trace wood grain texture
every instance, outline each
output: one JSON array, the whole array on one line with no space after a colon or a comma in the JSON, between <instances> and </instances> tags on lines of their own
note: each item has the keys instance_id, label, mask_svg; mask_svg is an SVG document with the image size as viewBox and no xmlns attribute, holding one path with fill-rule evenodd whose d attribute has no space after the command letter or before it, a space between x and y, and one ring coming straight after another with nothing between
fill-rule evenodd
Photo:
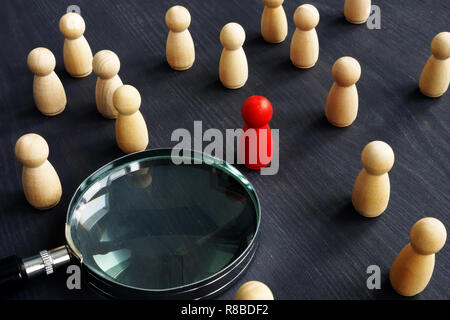
<instances>
[{"instance_id":1,"label":"wood grain texture","mask_svg":"<svg viewBox=\"0 0 450 320\"><path fill-rule=\"evenodd\" d=\"M268 285L277 299L357 299L402 298L391 289L388 277L390 267L396 256L408 241L409 230L416 221L425 216L437 217L450 229L450 145L449 92L437 100L426 98L417 90L420 73L430 54L430 42L437 33L448 30L449 2L443 0L430 3L417 0L377 1L381 9L381 31L347 23L343 15L344 1L315 0L314 4L320 12L320 22L316 28L320 43L320 58L314 68L305 71L294 67L289 58L289 40L275 46L265 42L260 35L260 18L264 6L260 0L203 1L199 0L162 1L78 0L87 27L85 34L94 53L105 48L116 52L121 60L121 79L139 89L142 97L142 112L149 130L149 148L167 147L177 144L169 140L175 128L193 129L193 120L203 120L203 128L240 128L243 124L240 113L241 105L252 94L265 95L275 107L270 128L280 128L280 172L273 176L263 176L239 166L255 187L260 197L262 209L261 244L248 271L232 288L218 298L231 300L240 286L247 281L258 280ZM72 194L85 177L107 162L122 155L114 139L114 122L103 118L95 108L95 74L83 79L74 79L66 73L63 63L63 38L58 29L59 18L73 1L5 1L0 12L0 43L5 44L0 53L0 124L0 257L13 253L24 256L61 245L64 241L64 226L66 211ZM36 132L45 138L52 150L49 159L59 174L64 192L59 205L45 213L34 210L27 204L20 186L21 165L15 160L13 149L16 139L26 132ZM361 167L360 156L363 147L372 139L388 142L395 152L396 162L390 173L391 193L388 209L375 220L362 217L351 206L352 186ZM358 83L359 109L357 120L349 128L335 128L323 117L326 98L333 81L330 76L333 63L341 56L352 56L359 61L364 71ZM63 81L68 101L66 111L53 118L44 117L34 106L32 91L32 76L26 66L26 57L30 49L44 45L55 54L57 63L55 71ZM241 24L246 32L245 50L249 65L249 78L245 86L238 90L226 90L219 81L217 69L222 48L218 38L221 28L231 20ZM176 4L187 6L193 19L189 29L195 41L196 62L192 68L183 72L173 71L165 61L165 45L167 34L164 17L168 8ZM65 289L66 274L62 270L51 279L38 279L24 289L8 293L5 297L11 299L83 299L100 297L87 287L79 291ZM414 299L450 299L450 246L448 243L436 256L436 267L428 287ZM372 264L378 264L382 271L382 289L371 291L366 288L366 267ZM298 2L285 0L284 6L288 19L288 40L295 30L292 17Z\"/></svg>"}]
</instances>

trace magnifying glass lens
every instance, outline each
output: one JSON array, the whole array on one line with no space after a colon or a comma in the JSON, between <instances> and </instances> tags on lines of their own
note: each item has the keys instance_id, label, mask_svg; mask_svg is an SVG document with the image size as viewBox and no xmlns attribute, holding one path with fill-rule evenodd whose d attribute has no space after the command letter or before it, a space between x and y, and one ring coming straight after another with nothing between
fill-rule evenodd
<instances>
[{"instance_id":1,"label":"magnifying glass lens","mask_svg":"<svg viewBox=\"0 0 450 320\"><path fill-rule=\"evenodd\" d=\"M186 165L174 165L170 158L136 160L117 167L111 167L81 186L71 205L68 220L70 235L73 245L82 256L82 263L99 276L120 285L145 290L162 290L189 285L203 280L219 272L242 255L255 236L259 220L259 209L255 199L249 191L250 185L221 167L206 164Z\"/></svg>"}]
</instances>

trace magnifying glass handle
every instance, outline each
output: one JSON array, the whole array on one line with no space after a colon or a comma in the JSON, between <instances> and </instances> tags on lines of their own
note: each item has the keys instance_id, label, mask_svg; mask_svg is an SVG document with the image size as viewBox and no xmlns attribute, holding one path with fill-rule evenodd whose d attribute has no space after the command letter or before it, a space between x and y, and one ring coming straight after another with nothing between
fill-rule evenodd
<instances>
[{"instance_id":1,"label":"magnifying glass handle","mask_svg":"<svg viewBox=\"0 0 450 320\"><path fill-rule=\"evenodd\" d=\"M39 275L45 274L49 275L53 273L55 268L70 263L70 256L66 246L62 246L48 251L46 250L41 251L38 255L24 259L22 259L15 255L4 258L0 260L0 288L10 287L16 285L18 285L24 282L28 279L33 278Z\"/></svg>"},{"instance_id":2,"label":"magnifying glass handle","mask_svg":"<svg viewBox=\"0 0 450 320\"><path fill-rule=\"evenodd\" d=\"M13 285L17 285L23 283L27 279L27 275L23 264L22 259L15 255L10 256L0 260L0 287L9 287Z\"/></svg>"}]
</instances>

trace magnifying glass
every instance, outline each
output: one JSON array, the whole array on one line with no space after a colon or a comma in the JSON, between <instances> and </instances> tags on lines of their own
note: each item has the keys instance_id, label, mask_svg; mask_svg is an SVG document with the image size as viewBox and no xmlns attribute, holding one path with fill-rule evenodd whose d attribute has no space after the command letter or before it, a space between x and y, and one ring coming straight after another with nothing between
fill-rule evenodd
<instances>
[{"instance_id":1,"label":"magnifying glass","mask_svg":"<svg viewBox=\"0 0 450 320\"><path fill-rule=\"evenodd\" d=\"M50 274L57 268L75 261L81 265L84 277L91 286L110 297L121 298L186 299L208 298L220 293L233 283L249 265L255 253L260 222L260 207L257 195L249 181L234 167L220 159L195 151L174 152L170 149L154 149L128 155L108 163L88 177L77 189L69 205L65 227L66 245L49 251L41 251L39 255L27 259L11 256L0 261L0 286L23 281L41 274Z\"/></svg>"}]
</instances>

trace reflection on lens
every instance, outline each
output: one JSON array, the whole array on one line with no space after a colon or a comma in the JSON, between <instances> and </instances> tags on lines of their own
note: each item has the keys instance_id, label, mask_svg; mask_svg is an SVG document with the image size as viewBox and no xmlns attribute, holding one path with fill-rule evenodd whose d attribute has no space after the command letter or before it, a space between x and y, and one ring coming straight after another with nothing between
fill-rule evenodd
<instances>
[{"instance_id":1,"label":"reflection on lens","mask_svg":"<svg viewBox=\"0 0 450 320\"><path fill-rule=\"evenodd\" d=\"M129 265L130 261L131 252L127 249L119 249L119 250L108 252L110 253L94 255L93 258L95 262L104 273L113 278L117 278L121 273L122 271L126 270Z\"/></svg>"},{"instance_id":2,"label":"reflection on lens","mask_svg":"<svg viewBox=\"0 0 450 320\"><path fill-rule=\"evenodd\" d=\"M259 219L254 198L248 192L249 186L218 167L206 165L174 165L170 159L160 158L156 160L140 160L118 168L114 168L86 186L78 202L72 205L73 211L69 213L70 232L73 243L83 257L83 263L100 276L119 284L142 289L154 290L173 288L188 285L205 279L217 273L234 261L244 252L254 237Z\"/></svg>"}]
</instances>

